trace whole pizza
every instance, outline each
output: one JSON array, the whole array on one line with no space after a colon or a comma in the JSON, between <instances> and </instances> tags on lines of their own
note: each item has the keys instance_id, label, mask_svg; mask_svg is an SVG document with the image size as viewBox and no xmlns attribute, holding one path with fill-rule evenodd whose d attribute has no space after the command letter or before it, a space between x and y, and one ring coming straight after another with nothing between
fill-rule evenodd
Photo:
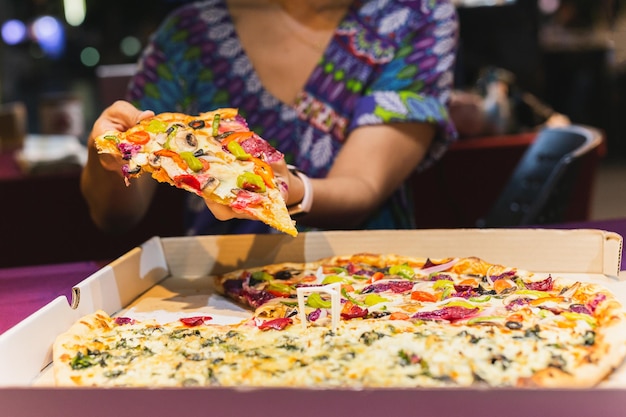
<instances>
[{"instance_id":1,"label":"whole pizza","mask_svg":"<svg viewBox=\"0 0 626 417\"><path fill-rule=\"evenodd\" d=\"M236 271L214 277L217 291L254 311L253 317L235 325L213 325L210 316L191 316L172 323L142 322L126 317L112 317L101 311L85 317L57 339L53 349L56 383L65 386L218 386L367 387L591 387L597 385L622 363L626 354L626 317L621 305L610 291L596 284L494 264L478 258L455 258L437 259L375 254L356 254L329 258L307 263L283 263Z\"/></svg>"}]
</instances>

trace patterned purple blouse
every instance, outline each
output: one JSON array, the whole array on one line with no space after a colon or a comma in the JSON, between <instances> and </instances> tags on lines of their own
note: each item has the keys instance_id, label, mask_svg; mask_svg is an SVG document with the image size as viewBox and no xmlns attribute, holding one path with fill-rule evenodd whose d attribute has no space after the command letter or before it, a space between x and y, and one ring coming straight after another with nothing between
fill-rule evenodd
<instances>
[{"instance_id":1,"label":"patterned purple blouse","mask_svg":"<svg viewBox=\"0 0 626 417\"><path fill-rule=\"evenodd\" d=\"M195 114L221 107L237 107L252 129L284 153L287 162L297 166L311 177L324 177L351 131L360 126L396 122L425 122L434 124L439 128L427 156L416 169L423 169L441 156L456 135L445 106L451 89L458 28L456 12L449 0L355 0L336 30L332 40L293 106L284 104L265 90L242 47L224 0L209 0L183 6L172 13L153 36L140 61L139 70L131 83L128 97L137 107L159 112L175 111ZM187 209L188 234L265 233L273 231L260 222L237 220L223 222L215 220L199 197L190 194ZM363 229L414 228L412 195L404 185L375 213L362 225Z\"/></svg>"}]
</instances>

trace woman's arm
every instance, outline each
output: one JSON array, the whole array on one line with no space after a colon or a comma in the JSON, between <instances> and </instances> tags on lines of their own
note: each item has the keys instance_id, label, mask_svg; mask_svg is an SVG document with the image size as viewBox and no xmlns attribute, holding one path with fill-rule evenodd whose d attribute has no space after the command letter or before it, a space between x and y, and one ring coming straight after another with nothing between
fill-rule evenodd
<instances>
[{"instance_id":1,"label":"woman's arm","mask_svg":"<svg viewBox=\"0 0 626 417\"><path fill-rule=\"evenodd\" d=\"M423 158L434 136L435 127L425 123L396 123L359 127L352 132L338 156L327 177L323 179L312 179L313 203L310 213L298 220L304 224L322 228L346 228L357 227L391 194L401 185ZM104 111L95 124L88 141L89 157L81 176L81 190L88 204L92 219L103 230L113 232L125 231L137 224L149 208L157 184L148 174L135 179L129 187L125 185L121 169L123 160L109 154L99 154L93 139L109 130L125 131L142 119L154 115L151 111L140 111L127 102L118 101ZM284 179L288 185L285 200L289 206L302 200L304 189L302 182L298 177L288 172L286 165L283 161L276 166L276 174ZM224 206L210 203L209 207L219 219L224 220L235 217L248 218Z\"/></svg>"},{"instance_id":2,"label":"woman's arm","mask_svg":"<svg viewBox=\"0 0 626 417\"><path fill-rule=\"evenodd\" d=\"M323 179L310 179L313 190L313 203L310 213L298 219L298 223L321 228L356 228L405 181L423 158L435 134L435 126L425 123L395 123L389 124L359 127L352 132L337 157L327 177ZM288 180L289 187L288 206L302 199L302 185L300 180L291 173Z\"/></svg>"},{"instance_id":3,"label":"woman's arm","mask_svg":"<svg viewBox=\"0 0 626 417\"><path fill-rule=\"evenodd\" d=\"M105 110L96 121L88 139L88 160L81 174L80 185L82 193L88 204L91 216L95 224L100 228L108 232L122 232L128 230L139 222L149 207L157 183L147 175L132 180L131 186L126 187L121 169L123 162L120 158L109 154L99 154L95 145L94 138L110 130L125 131L141 120L154 114L150 111L140 111L131 104L124 101L118 101Z\"/></svg>"}]
</instances>

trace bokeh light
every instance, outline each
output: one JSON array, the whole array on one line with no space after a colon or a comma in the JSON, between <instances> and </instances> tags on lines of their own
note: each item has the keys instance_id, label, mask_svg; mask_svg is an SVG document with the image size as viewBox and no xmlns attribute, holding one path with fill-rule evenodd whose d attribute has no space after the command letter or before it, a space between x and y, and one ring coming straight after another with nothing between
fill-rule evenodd
<instances>
[{"instance_id":1,"label":"bokeh light","mask_svg":"<svg viewBox=\"0 0 626 417\"><path fill-rule=\"evenodd\" d=\"M551 14L557 11L560 6L560 0L539 0L538 4L539 8L540 11L545 14Z\"/></svg>"},{"instance_id":2,"label":"bokeh light","mask_svg":"<svg viewBox=\"0 0 626 417\"><path fill-rule=\"evenodd\" d=\"M4 42L9 45L14 45L18 44L22 42L26 39L27 35L27 31L26 26L21 20L7 20L2 26L1 31L1 35Z\"/></svg>"},{"instance_id":3,"label":"bokeh light","mask_svg":"<svg viewBox=\"0 0 626 417\"><path fill-rule=\"evenodd\" d=\"M64 52L65 46L65 36L64 29L59 20L51 16L41 16L34 21L32 25L32 35L46 55L53 57L59 57Z\"/></svg>"},{"instance_id":4,"label":"bokeh light","mask_svg":"<svg viewBox=\"0 0 626 417\"><path fill-rule=\"evenodd\" d=\"M136 55L140 52L141 48L141 43L137 37L132 36L124 37L120 43L120 50L125 56L132 57Z\"/></svg>"},{"instance_id":5,"label":"bokeh light","mask_svg":"<svg viewBox=\"0 0 626 417\"><path fill-rule=\"evenodd\" d=\"M100 59L100 52L96 48L92 47L86 47L81 51L80 55L80 59L82 64L88 67L94 67L99 63Z\"/></svg>"},{"instance_id":6,"label":"bokeh light","mask_svg":"<svg viewBox=\"0 0 626 417\"><path fill-rule=\"evenodd\" d=\"M63 3L64 5L65 19L69 25L74 26L79 26L84 22L86 13L86 7L85 0L64 0Z\"/></svg>"}]
</instances>

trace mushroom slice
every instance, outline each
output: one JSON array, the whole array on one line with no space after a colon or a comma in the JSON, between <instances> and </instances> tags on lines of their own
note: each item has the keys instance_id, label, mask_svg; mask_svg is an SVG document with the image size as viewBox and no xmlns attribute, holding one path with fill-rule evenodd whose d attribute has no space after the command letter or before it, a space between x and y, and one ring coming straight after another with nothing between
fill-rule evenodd
<instances>
[{"instance_id":1,"label":"mushroom slice","mask_svg":"<svg viewBox=\"0 0 626 417\"><path fill-rule=\"evenodd\" d=\"M198 141L196 137L193 133L187 130L183 129L177 132L174 141L179 151L186 151L193 152L197 150L198 146Z\"/></svg>"},{"instance_id":2,"label":"mushroom slice","mask_svg":"<svg viewBox=\"0 0 626 417\"><path fill-rule=\"evenodd\" d=\"M148 157L148 162L151 166L155 167L159 167L161 164L161 157L158 155L151 153Z\"/></svg>"}]
</instances>

